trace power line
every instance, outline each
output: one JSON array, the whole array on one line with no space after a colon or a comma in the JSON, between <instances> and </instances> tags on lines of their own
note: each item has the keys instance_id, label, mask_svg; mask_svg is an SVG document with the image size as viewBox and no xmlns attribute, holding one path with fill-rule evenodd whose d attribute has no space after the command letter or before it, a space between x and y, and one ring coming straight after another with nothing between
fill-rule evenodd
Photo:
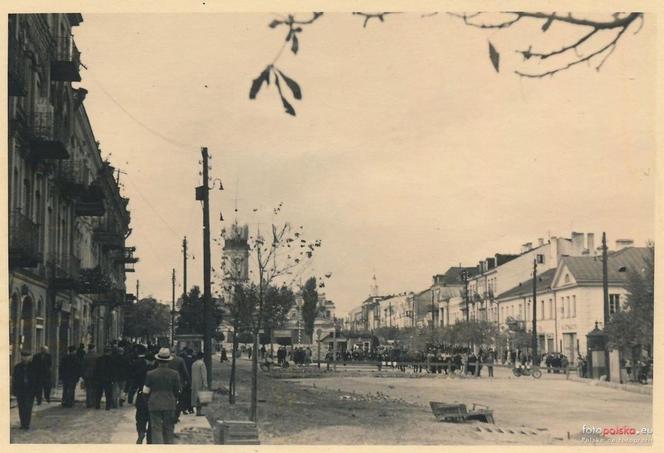
<instances>
[{"instance_id":1,"label":"power line","mask_svg":"<svg viewBox=\"0 0 664 453\"><path fill-rule=\"evenodd\" d=\"M131 119L140 126L147 131L168 143L179 148L191 151L192 149L196 149L197 146L178 142L162 134L142 121L130 112L117 101L104 87L99 80L94 77L89 71L88 73L89 77L112 102Z\"/></svg>"}]
</instances>

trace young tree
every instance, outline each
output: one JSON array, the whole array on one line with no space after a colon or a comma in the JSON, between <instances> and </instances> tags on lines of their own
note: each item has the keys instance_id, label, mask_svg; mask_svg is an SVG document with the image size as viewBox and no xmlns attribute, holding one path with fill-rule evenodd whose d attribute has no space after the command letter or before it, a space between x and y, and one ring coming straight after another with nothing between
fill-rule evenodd
<instances>
[{"instance_id":1,"label":"young tree","mask_svg":"<svg viewBox=\"0 0 664 453\"><path fill-rule=\"evenodd\" d=\"M311 277L306 281L302 291L303 302L302 309L302 316L304 323L304 327L305 335L310 338L313 338L314 324L318 310L318 301L317 282L315 277Z\"/></svg>"},{"instance_id":2,"label":"young tree","mask_svg":"<svg viewBox=\"0 0 664 453\"><path fill-rule=\"evenodd\" d=\"M649 256L645 259L644 267L640 271L630 270L628 275L627 288L628 294L624 309L612 315L606 329L610 345L623 353L631 356L632 361L635 365L640 358L641 349L647 349L649 356L652 352L654 328L654 247L649 247ZM633 367L635 374L639 371Z\"/></svg>"},{"instance_id":3,"label":"young tree","mask_svg":"<svg viewBox=\"0 0 664 453\"><path fill-rule=\"evenodd\" d=\"M123 331L123 336L131 338L140 338L146 340L168 333L170 328L170 306L162 304L152 297L141 299L141 300L135 304L126 307L124 311L125 315Z\"/></svg>"},{"instance_id":4,"label":"young tree","mask_svg":"<svg viewBox=\"0 0 664 453\"><path fill-rule=\"evenodd\" d=\"M201 292L199 286L194 286L186 296L182 298L179 304L180 308L176 324L176 334L203 334L205 323L202 298ZM212 309L213 320L215 329L221 321L223 316L223 312L220 306L213 304Z\"/></svg>"}]
</instances>

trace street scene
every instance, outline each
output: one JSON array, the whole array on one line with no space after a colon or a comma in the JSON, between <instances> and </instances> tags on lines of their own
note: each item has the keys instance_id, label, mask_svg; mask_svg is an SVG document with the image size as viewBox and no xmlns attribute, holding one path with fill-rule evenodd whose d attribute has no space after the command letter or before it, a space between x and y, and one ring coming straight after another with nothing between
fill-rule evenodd
<instances>
[{"instance_id":1,"label":"street scene","mask_svg":"<svg viewBox=\"0 0 664 453\"><path fill-rule=\"evenodd\" d=\"M182 13L37 13L8 15L8 339L9 441L13 444L450 445L653 445L653 419L655 259L655 36L653 16L639 12L597 14L517 12Z\"/></svg>"}]
</instances>

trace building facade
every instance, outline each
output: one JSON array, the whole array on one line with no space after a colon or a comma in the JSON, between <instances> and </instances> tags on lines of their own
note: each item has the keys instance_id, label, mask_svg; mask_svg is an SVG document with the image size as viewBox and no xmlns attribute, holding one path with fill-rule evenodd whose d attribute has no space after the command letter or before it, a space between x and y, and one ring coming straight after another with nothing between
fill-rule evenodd
<instances>
[{"instance_id":1,"label":"building facade","mask_svg":"<svg viewBox=\"0 0 664 453\"><path fill-rule=\"evenodd\" d=\"M9 122L8 133L10 352L12 364L17 361L21 351L36 352L43 346L48 346L53 356L56 380L58 359L68 346L91 342L100 347L122 334L122 307L132 299L126 295L125 274L133 270L135 248L124 245L131 231L127 199L122 196L111 164L103 161L83 104L87 91L71 84L80 81L80 56L73 39L71 30L83 21L81 14L9 14Z\"/></svg>"}]
</instances>

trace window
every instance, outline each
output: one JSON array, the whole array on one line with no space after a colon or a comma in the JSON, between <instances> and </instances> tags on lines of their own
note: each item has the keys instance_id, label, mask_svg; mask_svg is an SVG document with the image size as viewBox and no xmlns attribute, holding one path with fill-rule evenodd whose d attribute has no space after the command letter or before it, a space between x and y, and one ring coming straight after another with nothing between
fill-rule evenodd
<instances>
[{"instance_id":1,"label":"window","mask_svg":"<svg viewBox=\"0 0 664 453\"><path fill-rule=\"evenodd\" d=\"M611 315L619 311L620 311L620 295L618 294L609 294L609 314Z\"/></svg>"},{"instance_id":2,"label":"window","mask_svg":"<svg viewBox=\"0 0 664 453\"><path fill-rule=\"evenodd\" d=\"M564 318L565 316L564 297L562 297L561 300L561 310L560 308L561 314L561 318Z\"/></svg>"},{"instance_id":3,"label":"window","mask_svg":"<svg viewBox=\"0 0 664 453\"><path fill-rule=\"evenodd\" d=\"M565 274L564 281L565 285L566 284L570 282L570 279L569 274Z\"/></svg>"},{"instance_id":4,"label":"window","mask_svg":"<svg viewBox=\"0 0 664 453\"><path fill-rule=\"evenodd\" d=\"M568 318L571 317L570 302L570 298L568 295L565 299L566 309L566 313Z\"/></svg>"},{"instance_id":5,"label":"window","mask_svg":"<svg viewBox=\"0 0 664 453\"><path fill-rule=\"evenodd\" d=\"M574 318L575 316L576 318L576 297L574 294L572 297L571 311L571 315L570 316Z\"/></svg>"},{"instance_id":6,"label":"window","mask_svg":"<svg viewBox=\"0 0 664 453\"><path fill-rule=\"evenodd\" d=\"M551 299L549 299L549 319L553 319L554 317L554 313L553 300Z\"/></svg>"},{"instance_id":7,"label":"window","mask_svg":"<svg viewBox=\"0 0 664 453\"><path fill-rule=\"evenodd\" d=\"M540 319L545 319L545 303L543 299L541 302Z\"/></svg>"}]
</instances>

